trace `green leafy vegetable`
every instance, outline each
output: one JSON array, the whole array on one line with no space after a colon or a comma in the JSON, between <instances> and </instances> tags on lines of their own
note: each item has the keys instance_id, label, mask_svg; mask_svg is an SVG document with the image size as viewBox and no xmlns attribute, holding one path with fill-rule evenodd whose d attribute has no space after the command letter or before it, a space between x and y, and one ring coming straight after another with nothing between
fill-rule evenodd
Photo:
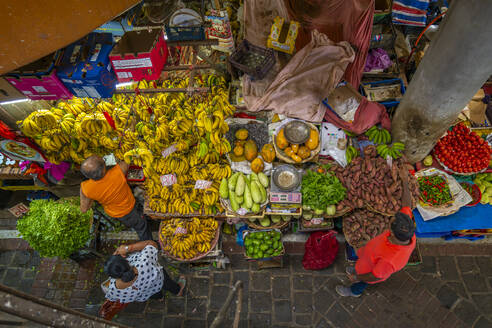
<instances>
[{"instance_id":1,"label":"green leafy vegetable","mask_svg":"<svg viewBox=\"0 0 492 328\"><path fill-rule=\"evenodd\" d=\"M39 252L42 257L56 257L67 258L73 253L85 245L90 238L90 232L91 220L93 215L91 210L85 213L80 212L79 198L72 198L70 199L62 199L57 201L49 200L35 200L31 202L29 212L17 222L17 229L22 237L29 243L31 247Z\"/></svg>"},{"instance_id":2,"label":"green leafy vegetable","mask_svg":"<svg viewBox=\"0 0 492 328\"><path fill-rule=\"evenodd\" d=\"M310 170L303 176L302 183L302 187L301 189L303 206L308 206L314 209L325 210L329 205L334 205L346 198L346 190L340 182L338 178L329 172L325 173L315 172Z\"/></svg>"}]
</instances>

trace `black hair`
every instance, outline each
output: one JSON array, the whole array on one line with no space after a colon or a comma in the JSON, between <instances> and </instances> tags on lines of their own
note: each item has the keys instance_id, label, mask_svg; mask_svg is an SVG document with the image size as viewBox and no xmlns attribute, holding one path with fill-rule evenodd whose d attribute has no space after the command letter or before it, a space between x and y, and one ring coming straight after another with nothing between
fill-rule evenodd
<instances>
[{"instance_id":1,"label":"black hair","mask_svg":"<svg viewBox=\"0 0 492 328\"><path fill-rule=\"evenodd\" d=\"M391 225L391 229L396 238L400 241L404 242L409 240L413 237L415 230L415 225L412 219L406 214L399 212L395 214L395 219Z\"/></svg>"},{"instance_id":2,"label":"black hair","mask_svg":"<svg viewBox=\"0 0 492 328\"><path fill-rule=\"evenodd\" d=\"M135 273L127 260L120 255L112 255L105 263L104 270L110 277L118 279L119 277L123 282L128 282L132 281L135 277Z\"/></svg>"},{"instance_id":3,"label":"black hair","mask_svg":"<svg viewBox=\"0 0 492 328\"><path fill-rule=\"evenodd\" d=\"M104 170L105 168L105 163L103 159L101 158L94 159L92 155L81 165L81 172L86 178L94 180L99 180L103 178L105 174ZM90 164L87 162L86 161L90 161Z\"/></svg>"}]
</instances>

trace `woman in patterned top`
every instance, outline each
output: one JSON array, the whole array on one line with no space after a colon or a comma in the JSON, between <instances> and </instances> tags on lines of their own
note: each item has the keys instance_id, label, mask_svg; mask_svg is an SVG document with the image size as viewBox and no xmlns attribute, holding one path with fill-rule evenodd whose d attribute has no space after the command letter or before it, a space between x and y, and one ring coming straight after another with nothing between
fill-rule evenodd
<instances>
[{"instance_id":1,"label":"woman in patterned top","mask_svg":"<svg viewBox=\"0 0 492 328\"><path fill-rule=\"evenodd\" d=\"M104 268L105 272L111 277L106 297L111 301L119 301L120 303L143 302L147 301L149 298L162 300L164 296L161 290L169 291L175 295L182 296L186 281L182 275L177 283L171 279L164 269L159 265L157 257L157 245L154 241L148 240L129 245L119 246L115 252L106 262Z\"/></svg>"}]
</instances>

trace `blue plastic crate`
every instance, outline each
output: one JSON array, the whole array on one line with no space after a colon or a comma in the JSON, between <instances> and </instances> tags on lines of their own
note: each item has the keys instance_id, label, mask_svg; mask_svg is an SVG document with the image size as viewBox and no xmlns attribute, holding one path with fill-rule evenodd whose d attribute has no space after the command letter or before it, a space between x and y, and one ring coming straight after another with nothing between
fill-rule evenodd
<instances>
[{"instance_id":1,"label":"blue plastic crate","mask_svg":"<svg viewBox=\"0 0 492 328\"><path fill-rule=\"evenodd\" d=\"M65 50L57 72L57 76L68 89L77 97L104 98L110 98L114 91L117 81L109 59L109 55L114 45L111 33L90 33L90 34L68 46Z\"/></svg>"},{"instance_id":2,"label":"blue plastic crate","mask_svg":"<svg viewBox=\"0 0 492 328\"><path fill-rule=\"evenodd\" d=\"M398 78L393 78L395 79L390 79L378 81L370 82L365 82L361 83L360 88L360 92L363 96L367 97L367 95L364 90L363 85L374 86L382 86L390 84L394 84L399 83L400 85L400 89L403 96L406 90L404 84L402 80ZM387 108L390 108L398 105L401 102L398 100L393 100L389 101L386 101L378 102L383 105Z\"/></svg>"},{"instance_id":3,"label":"blue plastic crate","mask_svg":"<svg viewBox=\"0 0 492 328\"><path fill-rule=\"evenodd\" d=\"M173 26L165 25L167 40L170 41L188 41L201 40L205 40L205 31L203 26Z\"/></svg>"},{"instance_id":4,"label":"blue plastic crate","mask_svg":"<svg viewBox=\"0 0 492 328\"><path fill-rule=\"evenodd\" d=\"M29 201L44 199L50 199L57 200L60 198L59 197L52 193L48 191L44 191L38 190L40 191L30 191L28 194L26 199Z\"/></svg>"}]
</instances>

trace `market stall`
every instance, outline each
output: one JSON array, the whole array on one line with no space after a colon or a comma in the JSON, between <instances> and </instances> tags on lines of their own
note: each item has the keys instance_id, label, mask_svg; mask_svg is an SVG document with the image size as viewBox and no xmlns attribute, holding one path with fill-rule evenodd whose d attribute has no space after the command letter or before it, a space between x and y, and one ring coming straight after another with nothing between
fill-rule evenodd
<instances>
[{"instance_id":1,"label":"market stall","mask_svg":"<svg viewBox=\"0 0 492 328\"><path fill-rule=\"evenodd\" d=\"M239 1L218 2L190 1L185 8L167 8L173 12L169 17L161 17L161 7L142 7L112 20L129 24L123 31L101 28L46 58L43 65L21 68L9 74L7 80L31 98L49 100L49 106L32 112L20 121L14 137L4 139L11 149L29 154L29 173L53 176L44 183L47 189L59 186L69 174L79 171L81 163L92 155L104 156L108 167L122 160L131 166L126 179L132 188L141 190L141 202L146 216L159 222L158 234L163 256L174 262L186 263L217 262L224 258L223 238L234 239L244 250L245 260L261 263L280 261L286 251L283 241L286 234L337 230L353 248L359 248L388 228L393 216L404 207L403 195L408 183L419 238L469 229L483 235L492 227L486 219L492 214L491 143L490 131L481 131L480 135L457 121L438 142L429 158L415 166L406 160L404 144L392 138L391 117L405 93L410 64L419 65L412 48L407 53L409 65L401 65L398 55L397 34L409 38L414 34L395 26L387 8L378 9L370 32L374 12L369 7L357 12L363 23L358 34L349 28L355 23L342 11L343 39L330 40L335 31L319 31L312 26L326 26L293 6L272 9L271 15L260 16L269 23L260 26L249 21L263 8ZM0 168L0 179L25 179L25 173L16 164L15 169ZM360 44L359 51L354 52L353 44Z\"/></svg>"}]
</instances>

